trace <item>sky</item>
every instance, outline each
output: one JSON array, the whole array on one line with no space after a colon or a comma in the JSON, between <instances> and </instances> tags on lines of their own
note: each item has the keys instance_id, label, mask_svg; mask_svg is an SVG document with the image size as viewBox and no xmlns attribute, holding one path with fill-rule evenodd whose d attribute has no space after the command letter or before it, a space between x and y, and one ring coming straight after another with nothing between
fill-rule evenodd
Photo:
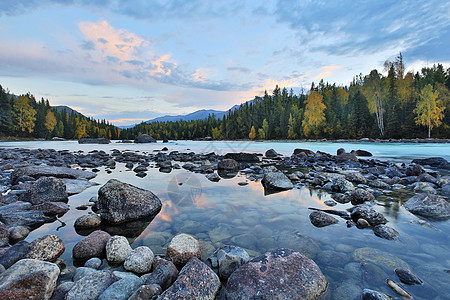
<instances>
[{"instance_id":1,"label":"sky","mask_svg":"<svg viewBox=\"0 0 450 300\"><path fill-rule=\"evenodd\" d=\"M356 74L368 74L373 68L382 71L385 60L392 60L402 51L407 70L418 71L425 66L440 62L446 67L450 67L450 2L446 0L413 1L371 0L352 1L292 0L247 1L173 0L0 0L0 84L15 94L32 93L38 99L47 98L51 105L67 105L88 116L107 120L116 125L125 126L164 115L186 114L201 109L225 110L263 94L265 90L271 91L278 85L299 92L322 80L340 85L348 85Z\"/></svg>"}]
</instances>

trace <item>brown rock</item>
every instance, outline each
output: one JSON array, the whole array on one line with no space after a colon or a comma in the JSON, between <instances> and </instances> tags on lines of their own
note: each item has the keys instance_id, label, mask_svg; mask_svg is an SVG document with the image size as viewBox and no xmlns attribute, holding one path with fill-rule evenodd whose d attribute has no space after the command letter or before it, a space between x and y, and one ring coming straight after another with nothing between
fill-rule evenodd
<instances>
[{"instance_id":1,"label":"brown rock","mask_svg":"<svg viewBox=\"0 0 450 300\"><path fill-rule=\"evenodd\" d=\"M179 268L183 266L193 257L201 258L202 251L202 247L199 241L193 237L187 234L178 234L172 239L167 248L166 259L173 262Z\"/></svg>"},{"instance_id":2,"label":"brown rock","mask_svg":"<svg viewBox=\"0 0 450 300\"><path fill-rule=\"evenodd\" d=\"M62 240L58 236L50 234L37 239L30 243L29 248L29 252L25 256L25 258L42 260L43 261L48 261L53 262L65 251L65 247Z\"/></svg>"},{"instance_id":3,"label":"brown rock","mask_svg":"<svg viewBox=\"0 0 450 300\"><path fill-rule=\"evenodd\" d=\"M100 257L104 255L105 249L106 244L110 238L110 235L106 232L99 230L93 232L83 239L76 244L73 249L73 259L88 259L94 257Z\"/></svg>"}]
</instances>

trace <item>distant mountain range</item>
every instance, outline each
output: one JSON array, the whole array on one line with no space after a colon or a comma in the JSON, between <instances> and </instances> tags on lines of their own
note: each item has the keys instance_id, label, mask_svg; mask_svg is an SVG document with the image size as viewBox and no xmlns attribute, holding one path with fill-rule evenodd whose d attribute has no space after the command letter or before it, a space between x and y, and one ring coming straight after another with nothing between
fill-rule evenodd
<instances>
[{"instance_id":1,"label":"distant mountain range","mask_svg":"<svg viewBox=\"0 0 450 300\"><path fill-rule=\"evenodd\" d=\"M74 114L83 116L85 115L83 115L77 111L67 106L51 106L55 109L60 112L65 110L66 112L66 113L70 114L74 113Z\"/></svg>"}]
</instances>

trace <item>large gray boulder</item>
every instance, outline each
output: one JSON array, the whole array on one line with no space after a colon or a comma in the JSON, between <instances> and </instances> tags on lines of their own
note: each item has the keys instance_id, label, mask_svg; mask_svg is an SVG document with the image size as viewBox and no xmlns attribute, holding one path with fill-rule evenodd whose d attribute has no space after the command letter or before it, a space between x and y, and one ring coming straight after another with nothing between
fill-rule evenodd
<instances>
[{"instance_id":1,"label":"large gray boulder","mask_svg":"<svg viewBox=\"0 0 450 300\"><path fill-rule=\"evenodd\" d=\"M403 205L408 211L416 215L423 217L434 219L446 219L450 218L450 203L442 197L437 195L431 194L427 194L423 193L421 194L417 194L411 198L406 202Z\"/></svg>"},{"instance_id":2,"label":"large gray boulder","mask_svg":"<svg viewBox=\"0 0 450 300\"><path fill-rule=\"evenodd\" d=\"M41 166L30 166L19 169L15 171L11 174L11 178L14 183L18 177L24 176L29 176L37 179L41 177L47 177L66 178L77 179L81 178L90 179L96 177L96 174L92 172L73 169L65 167L48 166L44 166L40 165Z\"/></svg>"},{"instance_id":3,"label":"large gray boulder","mask_svg":"<svg viewBox=\"0 0 450 300\"><path fill-rule=\"evenodd\" d=\"M91 300L98 299L101 294L112 284L117 280L116 276L110 271L96 271L92 273L83 277L79 280L75 282L74 286L70 289L66 296L66 300L80 300L78 299Z\"/></svg>"},{"instance_id":4,"label":"large gray boulder","mask_svg":"<svg viewBox=\"0 0 450 300\"><path fill-rule=\"evenodd\" d=\"M260 160L257 154L253 153L245 153L242 152L238 153L229 153L225 154L224 159L233 159L237 161L238 162L260 162Z\"/></svg>"},{"instance_id":5,"label":"large gray boulder","mask_svg":"<svg viewBox=\"0 0 450 300\"><path fill-rule=\"evenodd\" d=\"M125 270L140 274L147 273L151 272L152 264L154 259L154 255L152 251L149 247L145 246L140 246L130 252L126 259L124 263L124 268Z\"/></svg>"},{"instance_id":6,"label":"large gray boulder","mask_svg":"<svg viewBox=\"0 0 450 300\"><path fill-rule=\"evenodd\" d=\"M26 191L20 195L19 199L22 201L29 202L35 205L44 203L49 202L68 202L68 194L66 190L66 185L62 180L51 177L43 177L32 183Z\"/></svg>"},{"instance_id":7,"label":"large gray boulder","mask_svg":"<svg viewBox=\"0 0 450 300\"><path fill-rule=\"evenodd\" d=\"M150 191L139 188L129 184L120 182L119 180L112 179L99 189L97 206L101 217L111 223L122 223L146 217L153 217L157 215L161 209L162 205L160 199Z\"/></svg>"},{"instance_id":8,"label":"large gray boulder","mask_svg":"<svg viewBox=\"0 0 450 300\"><path fill-rule=\"evenodd\" d=\"M280 171L273 167L272 168L268 168L264 169L264 176L262 181L261 181L266 190L273 190L275 191L292 189L293 188L293 184L292 183L287 176Z\"/></svg>"},{"instance_id":9,"label":"large gray boulder","mask_svg":"<svg viewBox=\"0 0 450 300\"><path fill-rule=\"evenodd\" d=\"M50 299L51 296L55 288L60 271L57 265L47 262L31 259L22 259L16 263L0 275L0 299Z\"/></svg>"},{"instance_id":10,"label":"large gray boulder","mask_svg":"<svg viewBox=\"0 0 450 300\"><path fill-rule=\"evenodd\" d=\"M376 211L371 207L368 206L364 204L360 204L351 208L350 212L352 220L353 219L356 223L359 219L363 219L365 220L372 226L374 226L387 223L387 219L380 213Z\"/></svg>"},{"instance_id":11,"label":"large gray boulder","mask_svg":"<svg viewBox=\"0 0 450 300\"><path fill-rule=\"evenodd\" d=\"M222 159L218 164L218 169L221 170L230 170L234 171L238 170L239 166L238 162L236 160L232 159Z\"/></svg>"},{"instance_id":12,"label":"large gray boulder","mask_svg":"<svg viewBox=\"0 0 450 300\"><path fill-rule=\"evenodd\" d=\"M7 270L9 268L17 262L25 257L29 250L29 242L25 241L21 241L6 249L8 250L6 250L0 257L0 264L4 266Z\"/></svg>"},{"instance_id":13,"label":"large gray boulder","mask_svg":"<svg viewBox=\"0 0 450 300\"><path fill-rule=\"evenodd\" d=\"M155 139L147 134L141 134L136 138L134 142L137 143L155 143L157 142L156 139Z\"/></svg>"},{"instance_id":14,"label":"large gray boulder","mask_svg":"<svg viewBox=\"0 0 450 300\"><path fill-rule=\"evenodd\" d=\"M172 286L167 289L158 299L164 300L173 299L215 299L217 293L218 293L221 283L217 275L205 264L195 257L192 257L180 272L179 276Z\"/></svg>"},{"instance_id":15,"label":"large gray boulder","mask_svg":"<svg viewBox=\"0 0 450 300\"><path fill-rule=\"evenodd\" d=\"M293 250L281 248L265 254L254 259L248 263L243 265L228 278L226 295L229 300L238 299L314 299L322 294L326 289L328 284L326 279L315 262L300 253Z\"/></svg>"},{"instance_id":16,"label":"large gray boulder","mask_svg":"<svg viewBox=\"0 0 450 300\"><path fill-rule=\"evenodd\" d=\"M123 236L112 236L108 241L105 246L107 261L111 263L120 264L124 262L128 255L132 252L132 248L131 248L127 239Z\"/></svg>"},{"instance_id":17,"label":"large gray boulder","mask_svg":"<svg viewBox=\"0 0 450 300\"><path fill-rule=\"evenodd\" d=\"M142 279L135 275L129 275L115 282L111 285L100 295L99 300L126 300L133 295L136 290L143 284Z\"/></svg>"}]
</instances>

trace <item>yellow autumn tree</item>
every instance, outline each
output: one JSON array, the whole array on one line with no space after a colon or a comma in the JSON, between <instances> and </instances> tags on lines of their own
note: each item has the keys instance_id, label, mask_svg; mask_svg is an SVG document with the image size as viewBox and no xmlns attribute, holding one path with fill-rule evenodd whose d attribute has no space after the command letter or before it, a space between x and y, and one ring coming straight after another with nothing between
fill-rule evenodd
<instances>
[{"instance_id":1,"label":"yellow autumn tree","mask_svg":"<svg viewBox=\"0 0 450 300\"><path fill-rule=\"evenodd\" d=\"M45 121L44 125L50 134L52 133L57 123L56 117L55 117L54 113L50 110L48 110Z\"/></svg>"},{"instance_id":2,"label":"yellow autumn tree","mask_svg":"<svg viewBox=\"0 0 450 300\"><path fill-rule=\"evenodd\" d=\"M440 105L439 101L437 99L439 95L439 91L433 91L433 87L429 84L423 88L420 94L420 97L414 110L414 113L417 115L415 119L416 124L426 126L428 127L428 137L432 136L431 135L431 129L440 125L444 116L443 112L445 107Z\"/></svg>"},{"instance_id":3,"label":"yellow autumn tree","mask_svg":"<svg viewBox=\"0 0 450 300\"><path fill-rule=\"evenodd\" d=\"M219 127L215 127L212 129L212 133L213 139L220 139L222 136L222 132L220 128Z\"/></svg>"},{"instance_id":4,"label":"yellow autumn tree","mask_svg":"<svg viewBox=\"0 0 450 300\"><path fill-rule=\"evenodd\" d=\"M35 119L36 111L31 105L29 97L25 95L21 95L15 100L13 104L13 113L15 122L14 129L18 132L25 132L32 133L35 125Z\"/></svg>"},{"instance_id":5,"label":"yellow autumn tree","mask_svg":"<svg viewBox=\"0 0 450 300\"><path fill-rule=\"evenodd\" d=\"M325 120L325 115L324 110L327 108L323 102L323 96L316 91L312 91L308 96L305 102L306 104L305 109L304 118L302 122L302 126L306 137L310 136L311 132L316 129L321 125L322 125Z\"/></svg>"},{"instance_id":6,"label":"yellow autumn tree","mask_svg":"<svg viewBox=\"0 0 450 300\"><path fill-rule=\"evenodd\" d=\"M256 138L256 130L254 126L252 126L249 134L249 138L252 139L252 140Z\"/></svg>"}]
</instances>

